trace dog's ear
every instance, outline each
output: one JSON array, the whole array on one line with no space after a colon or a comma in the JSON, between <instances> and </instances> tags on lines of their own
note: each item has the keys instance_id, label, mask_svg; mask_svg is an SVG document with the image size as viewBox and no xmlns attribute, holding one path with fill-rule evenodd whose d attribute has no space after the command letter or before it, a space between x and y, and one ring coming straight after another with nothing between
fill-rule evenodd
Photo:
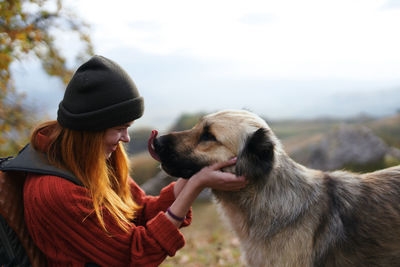
<instances>
[{"instance_id":1,"label":"dog's ear","mask_svg":"<svg viewBox=\"0 0 400 267\"><path fill-rule=\"evenodd\" d=\"M248 136L242 149L239 153L236 165L236 176L244 175L248 179L259 179L268 175L271 170L273 165L274 155L274 145L271 141L268 135L268 129L260 128L252 134Z\"/></svg>"}]
</instances>

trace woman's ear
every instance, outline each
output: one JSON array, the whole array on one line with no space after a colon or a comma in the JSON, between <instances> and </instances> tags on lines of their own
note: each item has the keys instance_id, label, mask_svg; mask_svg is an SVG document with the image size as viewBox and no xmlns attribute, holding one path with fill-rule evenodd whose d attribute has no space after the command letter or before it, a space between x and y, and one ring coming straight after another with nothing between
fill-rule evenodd
<instances>
[{"instance_id":1,"label":"woman's ear","mask_svg":"<svg viewBox=\"0 0 400 267\"><path fill-rule=\"evenodd\" d=\"M274 155L274 145L271 141L268 135L269 131L263 128L260 128L250 135L248 136L242 149L239 153L236 165L236 175L240 176L243 175L248 179L254 179L258 180L268 176L271 170L273 165Z\"/></svg>"}]
</instances>

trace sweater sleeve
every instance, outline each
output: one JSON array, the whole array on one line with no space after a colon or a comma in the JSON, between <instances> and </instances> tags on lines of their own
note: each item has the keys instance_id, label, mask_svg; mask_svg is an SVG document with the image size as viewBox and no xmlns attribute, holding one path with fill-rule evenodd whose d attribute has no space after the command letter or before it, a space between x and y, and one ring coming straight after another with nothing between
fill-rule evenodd
<instances>
[{"instance_id":1,"label":"sweater sleeve","mask_svg":"<svg viewBox=\"0 0 400 267\"><path fill-rule=\"evenodd\" d=\"M165 212L171 204L175 201L174 190L175 181L162 189L159 196L150 196L146 195L142 189L131 179L130 180L131 191L133 195L135 200L138 204L142 206L142 209L138 212L137 217L137 224L142 225L146 224L149 220L155 217L160 211ZM191 224L192 218L192 209L190 209L186 215L181 227L185 227Z\"/></svg>"},{"instance_id":2,"label":"sweater sleeve","mask_svg":"<svg viewBox=\"0 0 400 267\"><path fill-rule=\"evenodd\" d=\"M68 181L52 176L29 175L24 186L25 221L36 245L42 250L49 260L57 265L66 266L72 263L73 266L91 262L106 266L158 266L168 255L173 256L177 250L184 246L184 239L181 233L169 220L163 212L158 212L142 226L138 226L132 223L127 232L122 230L107 211L103 210L103 215L108 234L102 229L93 210L93 204L85 188L75 185Z\"/></svg>"}]
</instances>

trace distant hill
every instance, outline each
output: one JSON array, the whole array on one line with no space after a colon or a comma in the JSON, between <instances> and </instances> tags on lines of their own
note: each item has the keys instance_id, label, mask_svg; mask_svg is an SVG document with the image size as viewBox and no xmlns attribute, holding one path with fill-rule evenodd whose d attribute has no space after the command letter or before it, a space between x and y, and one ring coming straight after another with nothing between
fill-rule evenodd
<instances>
[{"instance_id":1,"label":"distant hill","mask_svg":"<svg viewBox=\"0 0 400 267\"><path fill-rule=\"evenodd\" d=\"M341 124L341 125L322 136L319 140L301 147L291 153L291 157L298 162L311 168L322 170L329 170L346 169L354 171L365 172L372 171L395 165L400 164L400 149L388 145L369 128L361 125L357 125Z\"/></svg>"},{"instance_id":2,"label":"distant hill","mask_svg":"<svg viewBox=\"0 0 400 267\"><path fill-rule=\"evenodd\" d=\"M367 123L366 122L366 126L373 130L375 134L376 134L384 140L388 145L400 148L400 114L376 120L371 121Z\"/></svg>"},{"instance_id":3,"label":"distant hill","mask_svg":"<svg viewBox=\"0 0 400 267\"><path fill-rule=\"evenodd\" d=\"M280 121L270 123L271 127L283 143L286 152L295 160L309 167L318 169L327 170L340 169L342 168L355 171L371 171L395 165L400 164L400 114L388 117L376 119L364 116L345 120L324 119L312 120Z\"/></svg>"}]
</instances>

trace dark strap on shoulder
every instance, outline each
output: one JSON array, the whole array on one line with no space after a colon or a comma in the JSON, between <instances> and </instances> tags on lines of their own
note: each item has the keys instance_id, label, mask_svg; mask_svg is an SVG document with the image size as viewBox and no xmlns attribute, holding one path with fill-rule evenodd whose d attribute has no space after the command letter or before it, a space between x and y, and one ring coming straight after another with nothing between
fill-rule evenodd
<instances>
[{"instance_id":1,"label":"dark strap on shoulder","mask_svg":"<svg viewBox=\"0 0 400 267\"><path fill-rule=\"evenodd\" d=\"M37 151L30 145L28 143L18 154L15 158L6 158L0 165L0 171L21 171L40 174L51 175L60 177L70 181L77 185L83 186L83 184L76 178L74 174L66 170L58 168L52 165L48 162L45 154Z\"/></svg>"},{"instance_id":2,"label":"dark strap on shoulder","mask_svg":"<svg viewBox=\"0 0 400 267\"><path fill-rule=\"evenodd\" d=\"M1 214L0 217L0 266L23 266L27 267L32 265L29 262L29 258L22 244L19 240L17 235L11 227L7 223Z\"/></svg>"}]
</instances>

